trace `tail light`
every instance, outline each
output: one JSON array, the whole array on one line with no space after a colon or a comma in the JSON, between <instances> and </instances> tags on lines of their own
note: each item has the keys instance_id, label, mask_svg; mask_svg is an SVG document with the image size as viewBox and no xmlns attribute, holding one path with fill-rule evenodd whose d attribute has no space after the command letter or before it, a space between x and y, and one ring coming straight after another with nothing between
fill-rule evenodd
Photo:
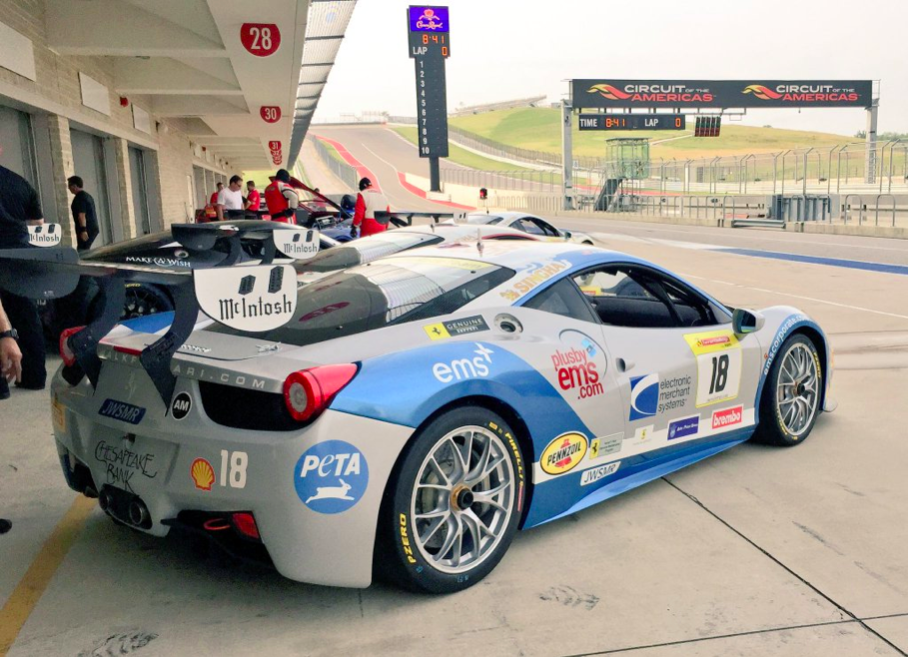
<instances>
[{"instance_id":1,"label":"tail light","mask_svg":"<svg viewBox=\"0 0 908 657\"><path fill-rule=\"evenodd\" d=\"M327 408L334 396L350 383L359 369L355 364L341 364L337 365L322 366L292 373L285 379L283 390L286 407L292 418L297 421L304 422L314 418Z\"/></svg>"},{"instance_id":2,"label":"tail light","mask_svg":"<svg viewBox=\"0 0 908 657\"><path fill-rule=\"evenodd\" d=\"M75 354L70 348L68 344L68 339L86 327L84 326L79 326L66 329L61 333L59 341L59 351L64 363L67 367L72 367L76 362L76 358Z\"/></svg>"},{"instance_id":3,"label":"tail light","mask_svg":"<svg viewBox=\"0 0 908 657\"><path fill-rule=\"evenodd\" d=\"M256 540L260 540L260 535L253 514L248 512L232 513L232 522L235 529L242 535L248 538Z\"/></svg>"}]
</instances>

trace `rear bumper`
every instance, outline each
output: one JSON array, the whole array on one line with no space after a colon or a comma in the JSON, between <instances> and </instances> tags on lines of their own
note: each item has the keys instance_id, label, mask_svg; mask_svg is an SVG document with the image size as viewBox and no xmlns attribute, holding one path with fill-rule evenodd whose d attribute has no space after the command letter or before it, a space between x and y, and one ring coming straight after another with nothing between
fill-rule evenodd
<instances>
[{"instance_id":1,"label":"rear bumper","mask_svg":"<svg viewBox=\"0 0 908 657\"><path fill-rule=\"evenodd\" d=\"M121 377L102 376L97 391L84 381L72 388L57 373L51 383L55 438L67 481L75 490L85 489L87 468L95 492L108 487L124 492L124 499L137 498L148 509L148 521L137 528L155 536L164 536L184 511L222 513L244 511L253 512L263 545L278 571L288 578L305 582L338 586L365 587L371 583L372 556L380 501L398 454L412 433L410 428L328 410L315 423L296 432L258 432L232 429L215 424L204 413L195 381L179 379L176 392L187 392L194 401L191 412L182 420L173 419L149 385L135 379L147 378L142 370L134 370ZM298 463L310 447L328 440L345 441L357 449L368 466L368 480L359 480L356 503L340 512L315 512L297 491ZM137 424L101 415L106 403L112 398L144 411ZM109 383L113 378L120 380L115 390ZM124 414L133 421L138 414Z\"/></svg>"}]
</instances>

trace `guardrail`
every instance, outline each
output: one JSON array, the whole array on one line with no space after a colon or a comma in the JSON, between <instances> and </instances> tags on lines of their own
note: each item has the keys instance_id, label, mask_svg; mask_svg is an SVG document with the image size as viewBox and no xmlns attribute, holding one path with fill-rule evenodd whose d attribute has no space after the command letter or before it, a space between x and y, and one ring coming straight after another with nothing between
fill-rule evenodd
<instances>
[{"instance_id":1,"label":"guardrail","mask_svg":"<svg viewBox=\"0 0 908 657\"><path fill-rule=\"evenodd\" d=\"M323 163L337 178L343 182L347 189L354 190L358 188L359 175L355 168L341 161L332 155L329 151L329 146L325 145L319 138L313 137L312 142L316 152Z\"/></svg>"}]
</instances>

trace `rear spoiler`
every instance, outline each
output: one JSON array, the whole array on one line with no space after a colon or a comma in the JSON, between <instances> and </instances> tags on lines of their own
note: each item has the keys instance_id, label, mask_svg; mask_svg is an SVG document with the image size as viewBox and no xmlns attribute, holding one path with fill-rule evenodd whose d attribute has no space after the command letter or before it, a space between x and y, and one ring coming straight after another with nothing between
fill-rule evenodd
<instances>
[{"instance_id":1,"label":"rear spoiler","mask_svg":"<svg viewBox=\"0 0 908 657\"><path fill-rule=\"evenodd\" d=\"M190 271L172 271L144 265L81 261L76 251L70 247L0 249L0 288L20 296L38 299L53 299L68 295L75 289L81 276L94 277L102 292L104 302L100 314L83 329L69 337L68 346L74 354L77 366L64 369L66 380L74 386L86 375L93 387L97 386L101 365L97 350L98 344L118 323L124 306L126 283L151 283L168 287L175 302L174 319L167 333L142 351L139 359L168 409L176 382L171 370L171 358L185 342L196 324L200 309L216 321L241 331L257 332L271 330L288 322L296 309L296 275L292 265L273 265L275 254L280 251L294 259L308 259L318 252L318 231L265 222L250 227L223 223L201 225L187 224L171 226L172 237L191 253L226 247L229 256L209 268ZM264 256L258 265L238 265L243 240L262 240Z\"/></svg>"},{"instance_id":2,"label":"rear spoiler","mask_svg":"<svg viewBox=\"0 0 908 657\"><path fill-rule=\"evenodd\" d=\"M385 219L399 227L412 225L413 218L431 218L435 224L445 221L456 221L464 217L467 213L445 213L430 211L399 210L389 212L381 211L375 211L375 219L380 220ZM394 221L396 219L401 220L400 224Z\"/></svg>"}]
</instances>

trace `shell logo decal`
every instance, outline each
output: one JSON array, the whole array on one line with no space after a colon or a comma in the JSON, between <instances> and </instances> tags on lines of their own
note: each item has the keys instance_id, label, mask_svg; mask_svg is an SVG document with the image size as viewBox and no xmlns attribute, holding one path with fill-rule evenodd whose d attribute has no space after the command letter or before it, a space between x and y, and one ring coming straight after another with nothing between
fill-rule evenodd
<instances>
[{"instance_id":1,"label":"shell logo decal","mask_svg":"<svg viewBox=\"0 0 908 657\"><path fill-rule=\"evenodd\" d=\"M198 458L193 461L190 471L190 474L195 484L196 488L201 490L210 491L215 478L214 470L211 464L206 459Z\"/></svg>"},{"instance_id":2,"label":"shell logo decal","mask_svg":"<svg viewBox=\"0 0 908 657\"><path fill-rule=\"evenodd\" d=\"M587 438L582 434L574 432L569 432L559 436L549 443L540 457L540 466L545 473L553 475L565 474L581 462L587 452L588 444Z\"/></svg>"}]
</instances>

